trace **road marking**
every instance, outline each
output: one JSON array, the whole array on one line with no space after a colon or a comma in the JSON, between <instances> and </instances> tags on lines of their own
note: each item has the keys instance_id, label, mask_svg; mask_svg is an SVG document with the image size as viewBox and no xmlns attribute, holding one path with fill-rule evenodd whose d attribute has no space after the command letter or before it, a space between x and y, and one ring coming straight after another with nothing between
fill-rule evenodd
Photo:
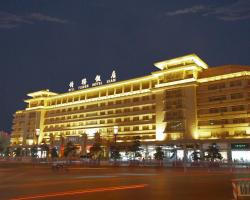
<instances>
[{"instance_id":1,"label":"road marking","mask_svg":"<svg viewBox=\"0 0 250 200\"><path fill-rule=\"evenodd\" d=\"M83 168L85 167L69 167L69 170L96 170L109 169L107 168L102 168L100 167L101 168L87 167Z\"/></svg>"},{"instance_id":2,"label":"road marking","mask_svg":"<svg viewBox=\"0 0 250 200\"><path fill-rule=\"evenodd\" d=\"M75 178L80 179L92 179L95 178L93 179L106 178L115 178L118 176L108 175L97 175L95 176L80 176Z\"/></svg>"},{"instance_id":3,"label":"road marking","mask_svg":"<svg viewBox=\"0 0 250 200\"><path fill-rule=\"evenodd\" d=\"M119 173L115 175L128 176L154 176L159 174L154 174L150 173L152 174L148 173Z\"/></svg>"},{"instance_id":4,"label":"road marking","mask_svg":"<svg viewBox=\"0 0 250 200\"><path fill-rule=\"evenodd\" d=\"M125 178L123 177L108 178L96 179L92 178L86 179L88 178L83 179L75 177L76 178L73 178L78 180L67 179L59 181L55 180L44 181L40 181L35 184L34 184L32 180L32 183L25 183L20 185L16 184L8 184L0 185L0 188L12 188L10 187L19 188L32 187L36 187L45 185L47 186L49 185L70 184L84 182L92 182L97 180L106 181L110 180L115 181L119 181Z\"/></svg>"},{"instance_id":5,"label":"road marking","mask_svg":"<svg viewBox=\"0 0 250 200\"><path fill-rule=\"evenodd\" d=\"M44 194L40 194L32 196L20 197L13 198L10 200L22 200L37 199L53 197L64 196L69 196L82 194L99 192L112 191L120 190L135 189L139 189L144 188L148 186L148 184L139 184L137 185L133 185L119 186L109 187L97 188L81 190L77 190L64 192L52 193Z\"/></svg>"}]
</instances>

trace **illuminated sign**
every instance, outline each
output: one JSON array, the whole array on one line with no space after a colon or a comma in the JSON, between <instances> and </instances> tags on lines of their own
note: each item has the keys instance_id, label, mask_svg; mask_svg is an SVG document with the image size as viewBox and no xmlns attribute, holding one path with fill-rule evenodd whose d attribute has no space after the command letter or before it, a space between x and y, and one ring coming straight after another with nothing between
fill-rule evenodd
<instances>
[{"instance_id":1,"label":"illuminated sign","mask_svg":"<svg viewBox=\"0 0 250 200\"><path fill-rule=\"evenodd\" d=\"M116 73L114 69L109 80L107 80L107 84L108 83L116 82Z\"/></svg>"},{"instance_id":2,"label":"illuminated sign","mask_svg":"<svg viewBox=\"0 0 250 200\"><path fill-rule=\"evenodd\" d=\"M89 85L87 83L87 79L85 78L84 77L81 81L81 86L78 87L78 89L84 89L89 87Z\"/></svg>"},{"instance_id":3,"label":"illuminated sign","mask_svg":"<svg viewBox=\"0 0 250 200\"><path fill-rule=\"evenodd\" d=\"M69 84L69 90L67 91L74 91L74 82L72 80Z\"/></svg>"},{"instance_id":4,"label":"illuminated sign","mask_svg":"<svg viewBox=\"0 0 250 200\"><path fill-rule=\"evenodd\" d=\"M95 80L95 82L91 84L92 87L99 86L103 84L101 78L101 76L100 75L96 75ZM89 88L89 83L88 85L87 80L88 79L84 78L81 81L81 85L79 86L78 87L79 90ZM117 71L113 70L111 76L110 75L110 79L107 80L106 83L111 83L116 82L117 78L116 72ZM69 84L69 87L68 91L71 92L75 90L74 87L74 83L72 80Z\"/></svg>"},{"instance_id":5,"label":"illuminated sign","mask_svg":"<svg viewBox=\"0 0 250 200\"><path fill-rule=\"evenodd\" d=\"M92 83L92 86L98 86L102 85L101 76L100 75L96 75L95 79L95 83Z\"/></svg>"},{"instance_id":6,"label":"illuminated sign","mask_svg":"<svg viewBox=\"0 0 250 200\"><path fill-rule=\"evenodd\" d=\"M236 144L231 144L231 149L249 149L250 146L249 143L234 143Z\"/></svg>"}]
</instances>

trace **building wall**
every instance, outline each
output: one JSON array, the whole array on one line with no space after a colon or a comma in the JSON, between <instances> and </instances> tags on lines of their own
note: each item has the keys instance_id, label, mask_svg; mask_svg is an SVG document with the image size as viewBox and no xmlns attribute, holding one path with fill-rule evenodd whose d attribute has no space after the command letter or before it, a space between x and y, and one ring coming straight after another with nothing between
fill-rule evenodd
<instances>
[{"instance_id":1,"label":"building wall","mask_svg":"<svg viewBox=\"0 0 250 200\"><path fill-rule=\"evenodd\" d=\"M203 139L210 138L241 138L250 136L249 121L250 123L249 112L249 99L250 95L249 86L249 77L237 77L239 78L234 78L216 81L211 82L203 83L198 87L197 95L198 105L198 123L199 137Z\"/></svg>"},{"instance_id":2,"label":"building wall","mask_svg":"<svg viewBox=\"0 0 250 200\"><path fill-rule=\"evenodd\" d=\"M220 139L235 139L250 138L249 119L249 102L250 92L249 67L240 67L224 66L222 71L220 67L208 68L197 56L185 56L180 58L154 64L161 69L148 76L133 79L60 94L53 93L46 90L28 94L31 98L26 100L27 106L24 110L16 112L13 120L12 145L20 144L29 145L36 143L60 143L63 137L78 144L82 144L82 135L86 133L89 140L93 140L96 132L100 133L103 141L114 141L114 127L118 127L117 142L132 142L135 136L140 136L143 143L154 144L161 144L191 142ZM35 135L39 129L39 138ZM222 74L224 70L228 74Z\"/></svg>"}]
</instances>

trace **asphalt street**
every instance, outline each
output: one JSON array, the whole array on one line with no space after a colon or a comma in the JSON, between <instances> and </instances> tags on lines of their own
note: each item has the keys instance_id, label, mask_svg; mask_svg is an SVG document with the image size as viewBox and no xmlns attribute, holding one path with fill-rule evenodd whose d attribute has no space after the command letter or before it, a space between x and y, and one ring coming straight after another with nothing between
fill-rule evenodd
<instances>
[{"instance_id":1,"label":"asphalt street","mask_svg":"<svg viewBox=\"0 0 250 200\"><path fill-rule=\"evenodd\" d=\"M118 167L88 167L74 166L70 167L68 171L64 170L52 171L51 166L41 165L34 166L30 165L10 164L0 164L0 200L26 200L33 199L42 200L46 199L51 200L94 200L98 199L111 200L128 200L132 199L155 200L192 200L196 199L209 200L228 200L233 198L232 191L231 179L242 177L250 177L249 172L245 171L216 170L198 169L189 169L185 171L181 168L177 169L145 168L140 167L136 168L127 167L122 168Z\"/></svg>"}]
</instances>

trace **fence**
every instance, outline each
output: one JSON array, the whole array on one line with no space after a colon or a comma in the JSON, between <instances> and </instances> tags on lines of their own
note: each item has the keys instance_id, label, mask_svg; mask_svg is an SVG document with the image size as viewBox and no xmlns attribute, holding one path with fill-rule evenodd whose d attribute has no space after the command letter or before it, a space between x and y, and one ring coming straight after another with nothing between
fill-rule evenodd
<instances>
[{"instance_id":1,"label":"fence","mask_svg":"<svg viewBox=\"0 0 250 200\"><path fill-rule=\"evenodd\" d=\"M246 198L244 197L250 198L250 178L242 178L240 179L234 179L232 180L233 192L234 200L238 200L242 198Z\"/></svg>"},{"instance_id":2,"label":"fence","mask_svg":"<svg viewBox=\"0 0 250 200\"><path fill-rule=\"evenodd\" d=\"M232 171L239 169L241 169L250 170L250 163L222 162L210 162L206 161L192 162L184 162L180 160L172 161L165 161L167 160L160 161L152 159L138 160L126 160L128 161L117 160L116 162L113 160L95 160L83 158L73 158L69 159L65 158L58 158L55 160L65 160L69 162L69 160L71 164L92 165L111 166L115 165L122 166L138 166L151 167L158 166L170 168L172 167L177 168L183 168L185 169L190 168L190 169L194 168L198 169L199 168L211 170L216 169L228 169ZM20 157L15 157L1 158L0 156L0 162L8 162L31 163L45 163L51 163L53 160L50 158L42 158Z\"/></svg>"}]
</instances>

